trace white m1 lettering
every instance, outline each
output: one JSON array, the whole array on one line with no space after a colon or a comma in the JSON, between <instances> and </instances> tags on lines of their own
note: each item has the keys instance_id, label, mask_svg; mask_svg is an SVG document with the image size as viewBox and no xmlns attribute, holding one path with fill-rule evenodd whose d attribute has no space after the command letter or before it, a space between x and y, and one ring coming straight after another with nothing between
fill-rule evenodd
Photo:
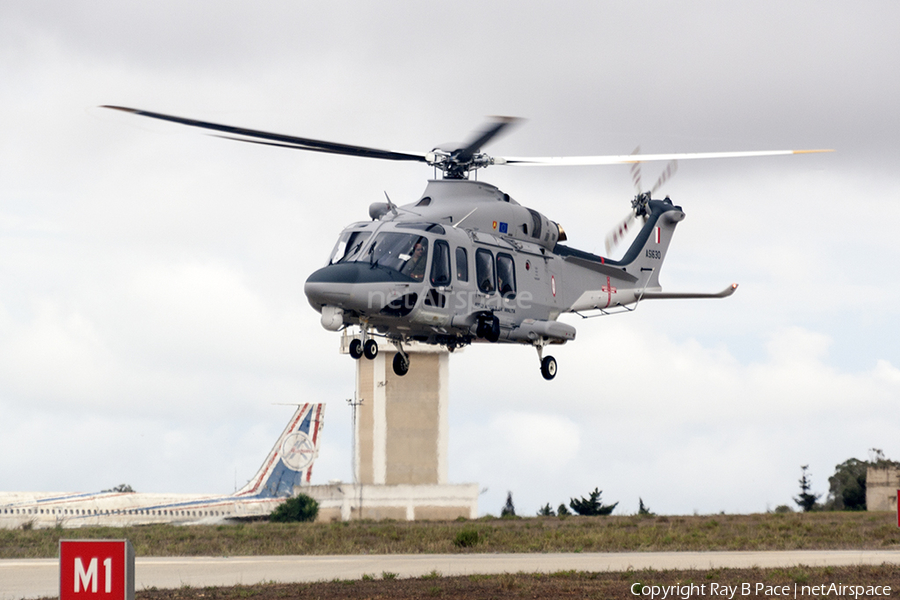
<instances>
[{"instance_id":1,"label":"white m1 lettering","mask_svg":"<svg viewBox=\"0 0 900 600\"><path fill-rule=\"evenodd\" d=\"M97 593L97 558L95 557L90 560L86 571L81 557L75 557L75 566L74 591L76 593L88 590L89 585L92 593ZM105 593L111 593L112 589L112 558L107 558L103 560L104 573Z\"/></svg>"}]
</instances>

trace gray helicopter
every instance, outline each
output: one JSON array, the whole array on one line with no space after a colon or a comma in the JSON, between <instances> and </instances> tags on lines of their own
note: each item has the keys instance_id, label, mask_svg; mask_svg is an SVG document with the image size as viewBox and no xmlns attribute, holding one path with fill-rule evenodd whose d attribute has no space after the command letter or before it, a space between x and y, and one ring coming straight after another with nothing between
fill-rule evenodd
<instances>
[{"instance_id":1,"label":"gray helicopter","mask_svg":"<svg viewBox=\"0 0 900 600\"><path fill-rule=\"evenodd\" d=\"M669 154L532 158L493 157L481 152L482 147L517 120L499 117L468 143L452 150L438 148L426 153L408 153L335 143L212 123L119 106L104 107L213 131L229 139L288 148L390 160L427 163L444 176L429 181L420 199L398 207L389 199L369 205L369 220L351 224L342 231L326 265L309 276L303 288L310 304L320 313L323 328L336 332L357 325L362 334L350 342L349 353L355 359L374 359L380 350L376 338L387 339L397 350L391 367L400 377L408 372L411 362L403 344L414 342L444 346L451 351L475 342L526 344L536 348L543 378L551 381L557 374L557 361L543 352L546 346L575 340L575 327L557 320L562 313L601 315L633 310L642 299L723 298L735 293L736 283L717 293L663 293L658 277L676 226L686 214L667 197L653 200L652 196L675 171L675 160L784 155L828 150L802 150ZM630 163L636 190L629 215L607 238L607 253L637 221L641 228L622 258L616 261L562 244L567 238L562 227L539 212L523 206L495 186L468 178L475 170L489 166L604 165ZM669 160L670 164L650 191L641 191L640 162Z\"/></svg>"}]
</instances>

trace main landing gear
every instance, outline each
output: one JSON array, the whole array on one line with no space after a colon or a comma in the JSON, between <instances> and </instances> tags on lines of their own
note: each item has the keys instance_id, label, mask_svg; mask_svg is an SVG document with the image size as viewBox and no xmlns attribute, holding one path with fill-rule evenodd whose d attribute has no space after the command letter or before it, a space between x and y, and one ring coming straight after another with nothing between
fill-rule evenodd
<instances>
[{"instance_id":1,"label":"main landing gear","mask_svg":"<svg viewBox=\"0 0 900 600\"><path fill-rule=\"evenodd\" d=\"M552 356L543 356L543 343L535 343L536 348L540 362L540 367L541 373L545 380L550 380L554 379L557 373L557 360Z\"/></svg>"},{"instance_id":2,"label":"main landing gear","mask_svg":"<svg viewBox=\"0 0 900 600\"><path fill-rule=\"evenodd\" d=\"M408 373L410 365L410 359L409 354L404 351L400 341L393 341L397 351L392 360L392 367L395 374L402 377Z\"/></svg>"},{"instance_id":3,"label":"main landing gear","mask_svg":"<svg viewBox=\"0 0 900 600\"><path fill-rule=\"evenodd\" d=\"M543 377L547 380L552 380L556 376L557 370L557 363L554 357L550 356L546 356L541 361L541 373Z\"/></svg>"},{"instance_id":4,"label":"main landing gear","mask_svg":"<svg viewBox=\"0 0 900 600\"><path fill-rule=\"evenodd\" d=\"M498 341L500 337L500 321L495 315L488 313L479 315L476 325L476 336L485 339L490 342L494 343Z\"/></svg>"}]
</instances>

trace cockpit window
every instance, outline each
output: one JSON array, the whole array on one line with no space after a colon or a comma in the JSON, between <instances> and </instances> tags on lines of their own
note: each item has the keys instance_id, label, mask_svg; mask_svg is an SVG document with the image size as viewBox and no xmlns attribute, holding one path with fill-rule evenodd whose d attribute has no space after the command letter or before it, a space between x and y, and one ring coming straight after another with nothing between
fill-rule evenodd
<instances>
[{"instance_id":1,"label":"cockpit window","mask_svg":"<svg viewBox=\"0 0 900 600\"><path fill-rule=\"evenodd\" d=\"M374 266L395 270L418 281L423 280L426 272L426 265L428 253L428 241L425 237L412 234L385 232L377 235L369 250L368 255L369 262Z\"/></svg>"},{"instance_id":2,"label":"cockpit window","mask_svg":"<svg viewBox=\"0 0 900 600\"><path fill-rule=\"evenodd\" d=\"M328 264L333 264L352 261L358 256L360 251L371 234L371 232L363 231L345 231L341 235L333 250Z\"/></svg>"}]
</instances>

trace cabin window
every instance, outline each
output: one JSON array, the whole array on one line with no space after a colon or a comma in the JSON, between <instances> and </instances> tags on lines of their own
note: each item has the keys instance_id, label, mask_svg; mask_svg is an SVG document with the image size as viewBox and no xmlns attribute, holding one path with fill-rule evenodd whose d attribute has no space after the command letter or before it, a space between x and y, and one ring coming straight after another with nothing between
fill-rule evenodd
<instances>
[{"instance_id":1,"label":"cabin window","mask_svg":"<svg viewBox=\"0 0 900 600\"><path fill-rule=\"evenodd\" d=\"M372 232L364 231L345 231L341 235L333 250L329 260L329 264L333 264L351 261L357 256L367 240L370 236Z\"/></svg>"},{"instance_id":2,"label":"cabin window","mask_svg":"<svg viewBox=\"0 0 900 600\"><path fill-rule=\"evenodd\" d=\"M497 272L498 288L501 295L506 299L510 300L515 298L516 292L515 266L512 256L504 253L498 253L497 258Z\"/></svg>"},{"instance_id":3,"label":"cabin window","mask_svg":"<svg viewBox=\"0 0 900 600\"><path fill-rule=\"evenodd\" d=\"M494 269L494 261L492 253L488 250L482 248L477 250L476 255L476 274L479 291L488 294L495 292L496 288Z\"/></svg>"},{"instance_id":4,"label":"cabin window","mask_svg":"<svg viewBox=\"0 0 900 600\"><path fill-rule=\"evenodd\" d=\"M463 282L468 282L468 273L467 250L462 247L457 247L455 251L456 265L457 280Z\"/></svg>"},{"instance_id":5,"label":"cabin window","mask_svg":"<svg viewBox=\"0 0 900 600\"><path fill-rule=\"evenodd\" d=\"M446 241L438 240L434 245L430 279L432 286L438 287L450 285L451 281L450 250Z\"/></svg>"}]
</instances>

